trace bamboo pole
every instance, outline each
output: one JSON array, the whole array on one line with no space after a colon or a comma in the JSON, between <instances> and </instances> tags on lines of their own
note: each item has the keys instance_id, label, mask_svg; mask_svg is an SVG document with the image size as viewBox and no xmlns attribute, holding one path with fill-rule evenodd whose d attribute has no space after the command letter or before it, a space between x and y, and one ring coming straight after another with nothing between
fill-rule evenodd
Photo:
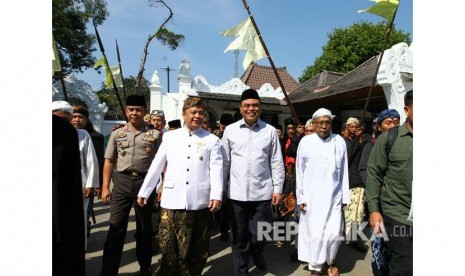
<instances>
[{"instance_id":1,"label":"bamboo pole","mask_svg":"<svg viewBox=\"0 0 465 276\"><path fill-rule=\"evenodd\" d=\"M252 23L259 38L263 48L272 67L274 73L282 90L289 107L293 118L297 125L300 125L301 123L289 98L286 91L280 76L279 75L274 63L269 52L263 39L263 38L260 33L257 25L250 10L249 6L246 0L242 0L245 7L248 13Z\"/></svg>"},{"instance_id":2,"label":"bamboo pole","mask_svg":"<svg viewBox=\"0 0 465 276\"><path fill-rule=\"evenodd\" d=\"M121 77L121 81L123 96L125 98L127 97L124 84L124 80L123 73L122 69L121 62L120 54L118 45L117 40L115 40L116 44L116 48L117 54L118 64L120 72Z\"/></svg>"},{"instance_id":3,"label":"bamboo pole","mask_svg":"<svg viewBox=\"0 0 465 276\"><path fill-rule=\"evenodd\" d=\"M371 94L372 96L372 91L377 79L377 75L382 61L387 44L389 41L390 35L392 31L393 27L394 20L397 13L398 7L399 6L397 6L394 13L392 20L391 20L387 30L385 38L383 47L375 70L371 84L367 97L362 114L362 118L361 119L364 124L364 120L365 116L370 100ZM354 139L354 141L352 141L352 149L348 159L350 163L356 148L355 145L358 139Z\"/></svg>"},{"instance_id":4,"label":"bamboo pole","mask_svg":"<svg viewBox=\"0 0 465 276\"><path fill-rule=\"evenodd\" d=\"M122 101L118 92L118 90L114 80L114 78L107 60L102 42L99 35L95 22L94 21L93 24L95 31L96 35L100 50L104 58L105 66L106 66L106 70L110 70L110 73L113 86L115 92L122 111L124 116L125 120L128 121Z\"/></svg>"}]
</instances>

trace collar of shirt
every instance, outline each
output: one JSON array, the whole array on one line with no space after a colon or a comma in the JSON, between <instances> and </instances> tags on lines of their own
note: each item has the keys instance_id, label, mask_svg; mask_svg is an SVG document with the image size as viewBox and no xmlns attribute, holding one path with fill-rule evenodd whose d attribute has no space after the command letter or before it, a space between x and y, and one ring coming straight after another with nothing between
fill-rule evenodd
<instances>
[{"instance_id":1,"label":"collar of shirt","mask_svg":"<svg viewBox=\"0 0 465 276\"><path fill-rule=\"evenodd\" d=\"M188 126L184 126L183 129L184 132L190 136L194 135L198 136L200 132L202 132L203 129L200 127L194 130L190 131L187 127Z\"/></svg>"},{"instance_id":2,"label":"collar of shirt","mask_svg":"<svg viewBox=\"0 0 465 276\"><path fill-rule=\"evenodd\" d=\"M323 138L322 139L319 135L318 137L321 141L326 142L330 142L332 137L332 134L334 133L330 132L331 133L327 136L329 137Z\"/></svg>"},{"instance_id":3,"label":"collar of shirt","mask_svg":"<svg viewBox=\"0 0 465 276\"><path fill-rule=\"evenodd\" d=\"M264 122L259 119L258 118L257 122L256 122L249 128L252 129L256 127L259 127L260 128L264 127ZM248 126L245 121L243 117L240 121L239 127L242 128L248 128Z\"/></svg>"},{"instance_id":4,"label":"collar of shirt","mask_svg":"<svg viewBox=\"0 0 465 276\"><path fill-rule=\"evenodd\" d=\"M135 132L133 133L138 134L145 131L148 131L149 129L146 123L142 124L142 126L138 129L135 128L131 123L127 123L125 127L126 130L128 131Z\"/></svg>"},{"instance_id":5,"label":"collar of shirt","mask_svg":"<svg viewBox=\"0 0 465 276\"><path fill-rule=\"evenodd\" d=\"M409 135L413 137L413 133L411 133L407 127L406 122L400 126L399 127L398 132L399 130L399 136L404 136Z\"/></svg>"}]
</instances>

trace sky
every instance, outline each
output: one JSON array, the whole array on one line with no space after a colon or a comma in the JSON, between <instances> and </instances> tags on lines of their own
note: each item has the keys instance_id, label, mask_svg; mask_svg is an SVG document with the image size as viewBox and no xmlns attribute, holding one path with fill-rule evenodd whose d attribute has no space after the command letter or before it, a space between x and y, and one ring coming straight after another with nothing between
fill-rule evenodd
<instances>
[{"instance_id":1,"label":"sky","mask_svg":"<svg viewBox=\"0 0 465 276\"><path fill-rule=\"evenodd\" d=\"M176 93L180 62L185 58L191 62L191 78L202 74L211 85L219 85L231 79L234 75L234 55L232 51L223 53L234 38L220 36L221 32L242 22L248 15L242 1L238 0L166 0L174 14L173 20L167 25L169 30L185 35L185 39L181 46L173 51L161 44L155 38L150 44L145 68L144 77L150 80L154 71L158 70L163 90L167 90L167 71L161 68L169 67L176 70L170 72L170 90ZM305 68L313 64L315 59L322 54L322 47L328 42L328 34L336 28L347 27L356 22L365 21L376 23L385 19L369 13L356 13L375 4L367 0L288 0L284 1L268 0L249 0L248 4L274 62L277 67L286 67L290 75L298 80ZM104 24L98 27L110 66L117 66L115 40L118 40L124 77L137 75L140 65L144 48L148 35L154 33L169 14L165 7L150 7L147 0L133 0L129 1L107 0L107 7L110 14ZM395 19L396 28L410 34L413 40L413 8L412 1L402 0ZM90 84L94 90L100 89L104 76L103 71L99 75L95 69L88 69L84 73L76 75ZM241 51L238 60L238 76L240 77L244 71L242 63L245 51ZM264 58L255 62L262 65L270 66L268 59ZM96 43L94 55L97 59L102 56Z\"/></svg>"}]
</instances>

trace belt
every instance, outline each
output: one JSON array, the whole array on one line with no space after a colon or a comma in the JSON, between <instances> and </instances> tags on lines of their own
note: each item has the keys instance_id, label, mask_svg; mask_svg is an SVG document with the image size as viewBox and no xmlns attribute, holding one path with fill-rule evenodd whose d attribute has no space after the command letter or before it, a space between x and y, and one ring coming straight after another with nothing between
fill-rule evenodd
<instances>
[{"instance_id":1,"label":"belt","mask_svg":"<svg viewBox=\"0 0 465 276\"><path fill-rule=\"evenodd\" d=\"M143 172L131 171L121 171L123 172L118 172L126 175L129 175L133 177L142 177L146 176L147 172Z\"/></svg>"}]
</instances>

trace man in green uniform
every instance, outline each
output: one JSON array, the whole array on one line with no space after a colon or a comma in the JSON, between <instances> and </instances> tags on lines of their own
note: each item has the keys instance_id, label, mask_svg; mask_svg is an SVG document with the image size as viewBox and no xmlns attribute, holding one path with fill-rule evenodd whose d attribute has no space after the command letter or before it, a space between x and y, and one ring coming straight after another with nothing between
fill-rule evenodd
<instances>
[{"instance_id":1,"label":"man in green uniform","mask_svg":"<svg viewBox=\"0 0 465 276\"><path fill-rule=\"evenodd\" d=\"M404 102L407 119L404 124L398 127L394 142L388 151L386 146L389 138L389 134L394 128L380 135L373 148L367 166L367 174L366 194L370 215L370 224L374 233L378 235L385 231L388 238L388 245L391 250L391 259L389 269L391 275L413 275L413 221L411 212L413 167L413 89L405 94Z\"/></svg>"},{"instance_id":2,"label":"man in green uniform","mask_svg":"<svg viewBox=\"0 0 465 276\"><path fill-rule=\"evenodd\" d=\"M140 275L152 275L151 263L152 255L151 243L153 231L151 217L151 209L140 207L136 202L138 192L142 184L159 145L159 132L144 122L144 117L146 113L146 102L144 97L140 95L129 95L126 100L126 107L125 111L129 122L113 131L109 139L105 154L105 162L103 172L102 199L104 204L110 204L110 210L109 229L104 247L101 275L117 275L119 267L126 234L129 214L132 206L134 205L136 221L136 254L140 267ZM153 206L155 192L148 199L150 206ZM110 192L110 182L112 178L115 187Z\"/></svg>"}]
</instances>

